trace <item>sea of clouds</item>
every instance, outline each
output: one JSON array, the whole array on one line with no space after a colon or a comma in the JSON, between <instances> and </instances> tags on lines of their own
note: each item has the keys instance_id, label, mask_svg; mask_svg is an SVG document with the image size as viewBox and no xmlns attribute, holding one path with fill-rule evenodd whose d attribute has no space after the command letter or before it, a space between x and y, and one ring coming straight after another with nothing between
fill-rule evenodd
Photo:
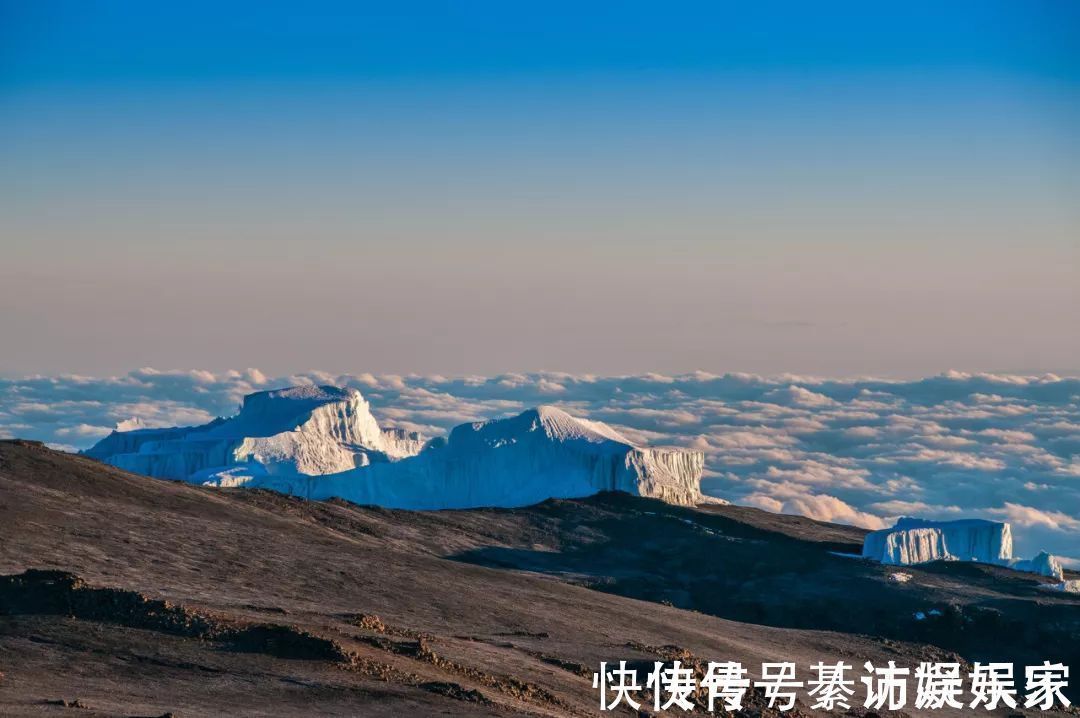
<instances>
[{"instance_id":1,"label":"sea of clouds","mask_svg":"<svg viewBox=\"0 0 1080 718\"><path fill-rule=\"evenodd\" d=\"M647 375L610 377L556 373L509 374L491 377L303 374L273 378L253 369L220 373L143 369L115 377L56 376L0 379L0 438L34 438L66 450L84 449L117 427L190 425L233 414L245 393L309 382L357 387L369 399L379 422L436 435L459 423L509 415L536 404L555 404L576 415L608 422L639 444L686 446L706 452L705 492L733 502L873 528L889 525L901 514L930 518L985 517L1012 522L1019 556L1029 556L1043 548L1063 556L1070 565L1080 569L1080 378L949 373L910 382L866 378L839 380L797 376L766 377L744 374Z\"/></svg>"}]
</instances>

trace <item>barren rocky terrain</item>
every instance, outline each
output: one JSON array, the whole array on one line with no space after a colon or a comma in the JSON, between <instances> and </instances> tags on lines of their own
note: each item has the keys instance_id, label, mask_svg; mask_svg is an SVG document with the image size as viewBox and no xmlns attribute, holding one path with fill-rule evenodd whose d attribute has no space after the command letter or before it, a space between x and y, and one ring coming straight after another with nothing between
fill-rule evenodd
<instances>
[{"instance_id":1,"label":"barren rocky terrain","mask_svg":"<svg viewBox=\"0 0 1080 718\"><path fill-rule=\"evenodd\" d=\"M210 489L138 476L26 442L0 442L0 716L409 715L586 716L599 714L590 676L602 660L737 660L755 669L763 661L794 660L802 667L819 660L915 662L957 656L962 660L1063 660L1080 668L1080 597L1045 591L1042 578L986 566L938 564L902 569L911 579L897 584L894 569L838 555L858 551L862 530L736 507L682 508L616 493L519 509L413 512L301 500L261 491ZM755 695L744 715L773 715ZM914 614L933 609L941 613L918 621Z\"/></svg>"}]
</instances>

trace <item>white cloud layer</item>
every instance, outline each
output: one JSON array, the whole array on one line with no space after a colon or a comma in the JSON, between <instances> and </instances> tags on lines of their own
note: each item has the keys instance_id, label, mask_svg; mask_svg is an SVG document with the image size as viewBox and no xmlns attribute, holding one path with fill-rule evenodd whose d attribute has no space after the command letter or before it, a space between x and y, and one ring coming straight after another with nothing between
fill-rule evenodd
<instances>
[{"instance_id":1,"label":"white cloud layer","mask_svg":"<svg viewBox=\"0 0 1080 718\"><path fill-rule=\"evenodd\" d=\"M0 436L39 439L65 449L84 449L113 428L194 424L233 413L244 394L257 390L310 382L355 386L366 395L380 421L436 435L461 422L507 415L540 403L558 404L573 413L613 424L637 441L693 447L707 453L705 492L737 502L834 521L879 528L903 513L931 518L978 516L1012 521L1016 529L1018 554L1030 554L1044 548L1074 559L1080 556L1080 378L950 373L914 381L897 382L874 379L835 380L787 375L773 378L745 374L607 377L546 373L474 377L304 374L271 378L254 369L221 373L141 369L119 377L58 376L0 380Z\"/></svg>"}]
</instances>

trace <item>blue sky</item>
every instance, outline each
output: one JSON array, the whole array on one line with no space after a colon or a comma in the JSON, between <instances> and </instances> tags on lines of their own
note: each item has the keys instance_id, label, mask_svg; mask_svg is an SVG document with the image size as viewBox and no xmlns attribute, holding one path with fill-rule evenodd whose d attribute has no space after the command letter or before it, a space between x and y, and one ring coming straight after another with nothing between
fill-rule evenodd
<instances>
[{"instance_id":1,"label":"blue sky","mask_svg":"<svg viewBox=\"0 0 1080 718\"><path fill-rule=\"evenodd\" d=\"M1080 212L1080 6L1072 2L832 3L268 3L0 2L0 236L7 260L0 267L0 333L16 339L1 372L119 372L138 366L263 367L271 371L491 372L546 369L599 372L725 370L914 375L949 369L1076 370Z\"/></svg>"},{"instance_id":2,"label":"blue sky","mask_svg":"<svg viewBox=\"0 0 1080 718\"><path fill-rule=\"evenodd\" d=\"M610 73L791 70L800 73L828 70L874 71L892 69L918 73L954 68L1075 82L1078 68L1076 48L1080 10L1071 2L921 2L870 4L857 2L657 3L345 2L299 3L285 2L151 4L134 2L72 2L4 3L6 84L9 88L46 83L278 82L283 79L338 81L377 79L432 81Z\"/></svg>"}]
</instances>

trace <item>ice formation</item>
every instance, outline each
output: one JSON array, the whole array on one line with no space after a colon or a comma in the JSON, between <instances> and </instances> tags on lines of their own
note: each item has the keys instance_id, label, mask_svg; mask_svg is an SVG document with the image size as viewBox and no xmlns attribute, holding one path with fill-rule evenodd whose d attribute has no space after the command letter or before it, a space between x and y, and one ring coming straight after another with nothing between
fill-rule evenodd
<instances>
[{"instance_id":1,"label":"ice formation","mask_svg":"<svg viewBox=\"0 0 1080 718\"><path fill-rule=\"evenodd\" d=\"M279 390L260 392L246 396L238 414L230 419L219 419L199 427L114 431L85 453L124 469L157 477L184 480L243 464L258 464L268 474L318 475L340 472L379 462L385 462L418 453L423 442L419 435L398 430L381 430L361 394L356 390L325 386L303 386Z\"/></svg>"},{"instance_id":2,"label":"ice formation","mask_svg":"<svg viewBox=\"0 0 1080 718\"><path fill-rule=\"evenodd\" d=\"M1046 589L1070 593L1075 593L1080 594L1080 580L1062 580L1060 583L1043 586Z\"/></svg>"},{"instance_id":3,"label":"ice formation","mask_svg":"<svg viewBox=\"0 0 1080 718\"><path fill-rule=\"evenodd\" d=\"M938 560L959 560L995 563L1012 558L1012 538L1010 524L976 519L940 522L904 517L899 519L893 528L871 532L864 540L863 555L886 564L904 565L921 563Z\"/></svg>"},{"instance_id":4,"label":"ice formation","mask_svg":"<svg viewBox=\"0 0 1080 718\"><path fill-rule=\"evenodd\" d=\"M1013 559L1009 565L1014 569L1038 574L1053 577L1063 581L1064 577L1064 571L1063 567L1056 557L1044 551L1038 554L1034 559Z\"/></svg>"},{"instance_id":5,"label":"ice formation","mask_svg":"<svg viewBox=\"0 0 1080 718\"><path fill-rule=\"evenodd\" d=\"M575 498L613 489L689 506L703 501L699 486L704 463L703 453L677 449L639 448L606 424L575 418L558 408L542 406L510 418L460 425L445 438L424 443L419 436L394 429L381 430L358 390L329 387L299 387L248 395L238 415L199 427L114 432L87 452L90 456L138 473L224 487L240 486L266 488L311 499L339 498L392 508L429 509L527 505L551 498Z\"/></svg>"},{"instance_id":6,"label":"ice formation","mask_svg":"<svg viewBox=\"0 0 1080 718\"><path fill-rule=\"evenodd\" d=\"M1061 579L1064 571L1056 558L1044 551L1032 559L1013 558L1013 544L1011 527L1008 523L977 519L950 521L931 521L902 516L893 527L871 532L864 539L863 556L890 565L909 565L940 560L983 562Z\"/></svg>"}]
</instances>

